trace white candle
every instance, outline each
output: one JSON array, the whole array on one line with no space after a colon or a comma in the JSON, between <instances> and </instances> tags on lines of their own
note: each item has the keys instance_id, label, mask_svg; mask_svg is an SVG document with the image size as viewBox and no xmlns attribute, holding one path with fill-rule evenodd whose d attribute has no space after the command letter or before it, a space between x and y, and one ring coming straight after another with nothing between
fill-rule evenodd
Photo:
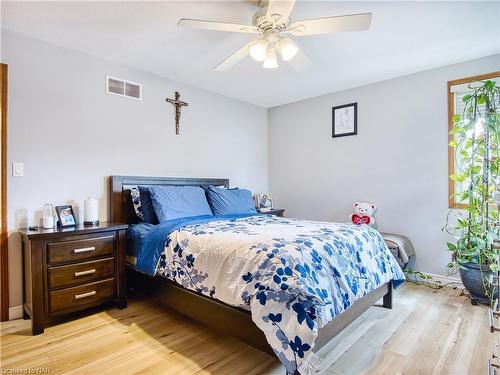
<instances>
[{"instance_id":1,"label":"white candle","mask_svg":"<svg viewBox=\"0 0 500 375\"><path fill-rule=\"evenodd\" d=\"M43 206L43 210L42 223L44 229L49 229L54 227L54 213L53 215L54 210L53 205L49 203L47 203Z\"/></svg>"},{"instance_id":2,"label":"white candle","mask_svg":"<svg viewBox=\"0 0 500 375\"><path fill-rule=\"evenodd\" d=\"M84 222L93 223L98 222L99 215L98 212L98 200L93 198L88 197L84 202Z\"/></svg>"}]
</instances>

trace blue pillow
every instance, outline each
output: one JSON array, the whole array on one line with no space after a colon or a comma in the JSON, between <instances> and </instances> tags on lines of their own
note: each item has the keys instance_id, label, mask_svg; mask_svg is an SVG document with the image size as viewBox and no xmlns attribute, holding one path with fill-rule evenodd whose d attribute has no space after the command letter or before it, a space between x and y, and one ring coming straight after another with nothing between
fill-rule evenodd
<instances>
[{"instance_id":1,"label":"blue pillow","mask_svg":"<svg viewBox=\"0 0 500 375\"><path fill-rule=\"evenodd\" d=\"M149 189L150 195L155 212L160 222L180 218L207 215L213 216L212 212L205 196L205 192L201 187L191 186L151 186Z\"/></svg>"},{"instance_id":2,"label":"blue pillow","mask_svg":"<svg viewBox=\"0 0 500 375\"><path fill-rule=\"evenodd\" d=\"M206 190L209 203L212 209L213 214L217 216L221 215L240 214L247 214L256 213L256 211L251 191L244 189L224 189L212 186L209 186Z\"/></svg>"},{"instance_id":3,"label":"blue pillow","mask_svg":"<svg viewBox=\"0 0 500 375\"><path fill-rule=\"evenodd\" d=\"M140 197L140 208L142 212L142 219L144 222L156 225L159 221L154 209L150 194L148 187L144 186L138 186Z\"/></svg>"}]
</instances>

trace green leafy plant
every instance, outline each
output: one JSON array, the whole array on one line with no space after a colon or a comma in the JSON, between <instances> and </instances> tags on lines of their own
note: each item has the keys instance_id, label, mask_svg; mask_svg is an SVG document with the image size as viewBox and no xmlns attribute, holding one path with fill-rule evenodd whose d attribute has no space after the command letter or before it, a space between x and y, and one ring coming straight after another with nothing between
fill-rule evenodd
<instances>
[{"instance_id":1,"label":"green leafy plant","mask_svg":"<svg viewBox=\"0 0 500 375\"><path fill-rule=\"evenodd\" d=\"M454 125L450 132L455 138L448 144L455 149L456 167L456 173L449 176L453 181L461 184L467 188L456 193L460 201L466 203L465 215L451 224L448 215L444 229L457 239L455 243L447 242L448 250L452 252L451 261L448 265L450 273L455 273L467 263L479 264L482 273L484 265L489 270L494 272L498 270L498 258L499 252L498 245L499 231L498 227L499 211L498 205L493 201L493 193L498 190L498 179L500 163L499 154L500 126L500 115L498 111L500 106L500 88L496 86L495 81L488 80L469 83L470 94L463 97L465 107L462 114L454 115L452 120ZM483 285L487 297L492 301L496 291L492 290L487 277L482 275Z\"/></svg>"},{"instance_id":2,"label":"green leafy plant","mask_svg":"<svg viewBox=\"0 0 500 375\"><path fill-rule=\"evenodd\" d=\"M406 276L407 281L419 285L424 285L432 289L442 289L446 284L440 283L442 282L438 280L434 280L432 276L410 268L403 269L403 271Z\"/></svg>"}]
</instances>

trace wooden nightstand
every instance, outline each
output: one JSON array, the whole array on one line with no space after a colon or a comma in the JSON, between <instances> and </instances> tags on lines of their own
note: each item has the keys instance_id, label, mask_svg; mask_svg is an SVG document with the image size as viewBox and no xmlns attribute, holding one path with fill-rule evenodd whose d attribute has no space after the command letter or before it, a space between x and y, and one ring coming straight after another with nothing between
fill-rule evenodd
<instances>
[{"instance_id":1,"label":"wooden nightstand","mask_svg":"<svg viewBox=\"0 0 500 375\"><path fill-rule=\"evenodd\" d=\"M46 325L68 317L72 314L88 308L114 301L120 309L126 308L125 251L125 235L128 225L117 223L103 222L95 226L85 226L81 224L74 227L32 231L23 228L19 231L22 236L24 275L24 319L32 318L32 335L43 333Z\"/></svg>"},{"instance_id":2,"label":"wooden nightstand","mask_svg":"<svg viewBox=\"0 0 500 375\"><path fill-rule=\"evenodd\" d=\"M285 209L283 209L273 208L273 209L265 211L261 211L260 209L257 209L258 212L264 214L269 214L274 215L279 217L283 217L284 215Z\"/></svg>"}]
</instances>

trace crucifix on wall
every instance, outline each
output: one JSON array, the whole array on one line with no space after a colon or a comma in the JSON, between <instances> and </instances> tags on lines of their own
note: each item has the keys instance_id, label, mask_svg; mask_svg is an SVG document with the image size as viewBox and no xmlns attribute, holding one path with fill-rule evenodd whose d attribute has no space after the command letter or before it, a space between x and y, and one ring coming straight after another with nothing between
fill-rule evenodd
<instances>
[{"instance_id":1,"label":"crucifix on wall","mask_svg":"<svg viewBox=\"0 0 500 375\"><path fill-rule=\"evenodd\" d=\"M175 107L175 123L176 135L179 135L181 108L183 106L188 106L188 103L179 100L181 95L176 90L174 99L168 98L166 98L166 101L174 105Z\"/></svg>"}]
</instances>

